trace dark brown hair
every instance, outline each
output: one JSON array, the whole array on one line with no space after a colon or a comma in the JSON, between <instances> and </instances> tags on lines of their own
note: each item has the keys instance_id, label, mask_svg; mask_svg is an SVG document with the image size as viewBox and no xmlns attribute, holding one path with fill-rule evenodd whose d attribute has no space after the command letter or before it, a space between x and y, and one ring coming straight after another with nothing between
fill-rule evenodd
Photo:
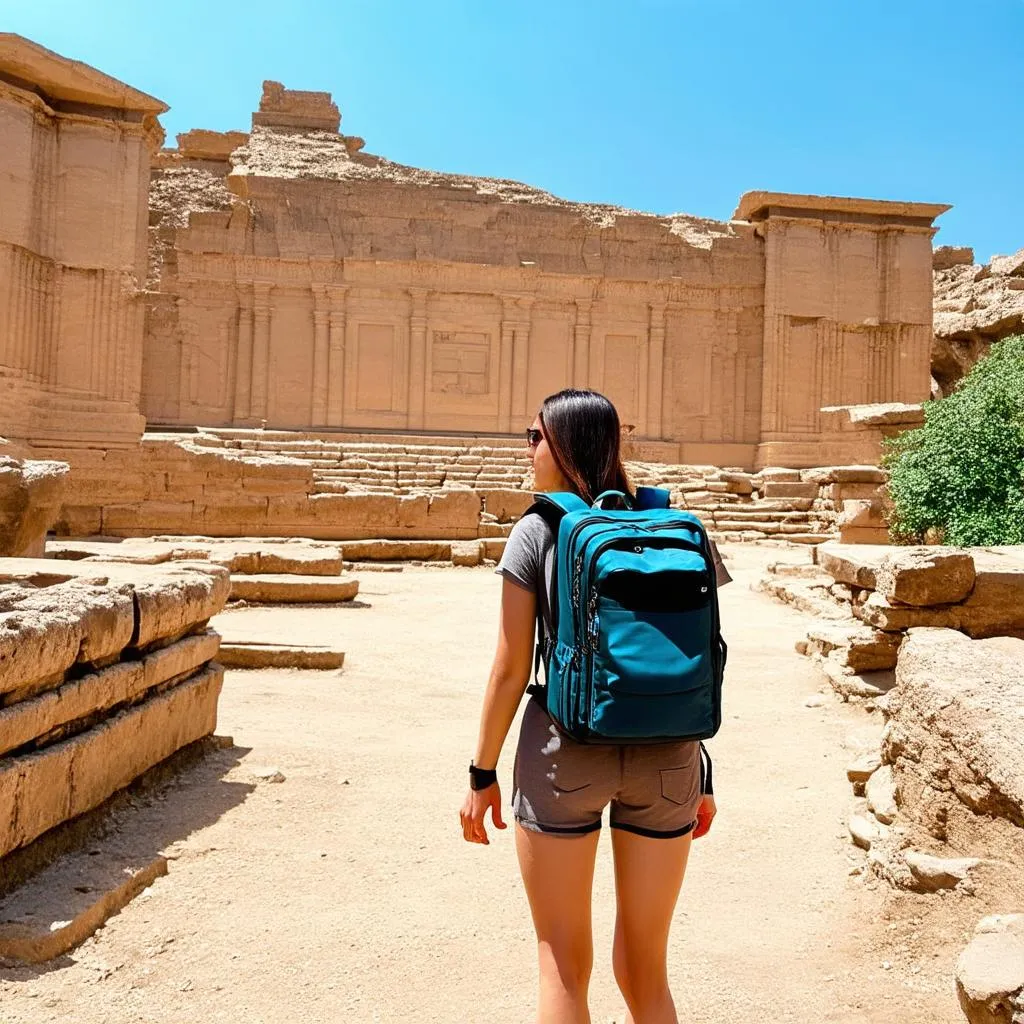
<instances>
[{"instance_id":1,"label":"dark brown hair","mask_svg":"<svg viewBox=\"0 0 1024 1024\"><path fill-rule=\"evenodd\" d=\"M552 395L544 400L538 415L555 463L580 497L591 504L605 490L616 490L630 494L628 481L621 458L621 428L618 413L609 399L596 391L570 388Z\"/></svg>"}]
</instances>

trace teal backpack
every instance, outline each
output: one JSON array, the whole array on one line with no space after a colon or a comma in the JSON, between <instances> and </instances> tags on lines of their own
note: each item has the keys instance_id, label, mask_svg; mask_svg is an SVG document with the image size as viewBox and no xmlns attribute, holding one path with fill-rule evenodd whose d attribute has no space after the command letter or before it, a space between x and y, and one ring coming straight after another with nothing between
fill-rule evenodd
<instances>
[{"instance_id":1,"label":"teal backpack","mask_svg":"<svg viewBox=\"0 0 1024 1024\"><path fill-rule=\"evenodd\" d=\"M531 686L531 693L545 693L548 712L563 731L579 742L628 744L707 739L717 733L721 723L721 689L728 648L721 637L714 557L704 526L694 514L670 508L667 490L639 487L635 501L621 492L605 492L591 507L574 493L540 494L528 513L542 515L556 535L553 609L555 635L548 644L539 628L535 670L544 662L547 687ZM625 510L605 510L602 504L615 497Z\"/></svg>"}]
</instances>

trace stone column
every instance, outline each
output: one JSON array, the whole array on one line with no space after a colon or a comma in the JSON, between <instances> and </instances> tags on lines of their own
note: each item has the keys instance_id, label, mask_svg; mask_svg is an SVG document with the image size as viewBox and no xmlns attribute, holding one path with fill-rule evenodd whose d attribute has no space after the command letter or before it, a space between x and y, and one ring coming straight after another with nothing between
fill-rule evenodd
<instances>
[{"instance_id":1,"label":"stone column","mask_svg":"<svg viewBox=\"0 0 1024 1024\"><path fill-rule=\"evenodd\" d=\"M325 285L313 285L314 309L313 316L314 324L313 378L311 392L311 425L315 427L325 425L328 421L329 355L330 299Z\"/></svg>"},{"instance_id":2,"label":"stone column","mask_svg":"<svg viewBox=\"0 0 1024 1024\"><path fill-rule=\"evenodd\" d=\"M329 426L341 426L344 421L345 367L346 302L347 286L341 285L326 286L329 299L329 329L327 374L328 378L327 401L327 422Z\"/></svg>"},{"instance_id":3,"label":"stone column","mask_svg":"<svg viewBox=\"0 0 1024 1024\"><path fill-rule=\"evenodd\" d=\"M427 350L427 318L426 314L428 290L421 288L410 288L408 291L410 298L409 335L408 409L408 429L423 430L425 422L425 405Z\"/></svg>"},{"instance_id":4,"label":"stone column","mask_svg":"<svg viewBox=\"0 0 1024 1024\"><path fill-rule=\"evenodd\" d=\"M500 329L499 369L498 392L498 417L497 430L502 433L511 433L513 390L513 356L515 344L515 312L514 299L509 296L502 296L502 317Z\"/></svg>"},{"instance_id":5,"label":"stone column","mask_svg":"<svg viewBox=\"0 0 1024 1024\"><path fill-rule=\"evenodd\" d=\"M253 310L251 289L243 284L239 289L239 300L238 319L234 409L232 421L237 424L242 424L250 418L251 412L250 398L252 385L253 327Z\"/></svg>"},{"instance_id":6,"label":"stone column","mask_svg":"<svg viewBox=\"0 0 1024 1024\"><path fill-rule=\"evenodd\" d=\"M273 285L263 282L256 282L253 287L254 297L253 316L254 320L253 335L253 349L251 373L250 416L261 421L267 417L268 400L269 350L272 314L271 295Z\"/></svg>"},{"instance_id":7,"label":"stone column","mask_svg":"<svg viewBox=\"0 0 1024 1024\"><path fill-rule=\"evenodd\" d=\"M513 345L511 383L511 417L513 421L521 421L527 416L528 366L531 322L532 296L517 300L516 319L512 325L513 331Z\"/></svg>"},{"instance_id":8,"label":"stone column","mask_svg":"<svg viewBox=\"0 0 1024 1024\"><path fill-rule=\"evenodd\" d=\"M584 388L588 387L590 376L590 365L591 319L592 301L588 299L577 299L575 303L576 307L576 319L573 332L574 340L574 356L573 383L575 387Z\"/></svg>"},{"instance_id":9,"label":"stone column","mask_svg":"<svg viewBox=\"0 0 1024 1024\"><path fill-rule=\"evenodd\" d=\"M647 382L647 435L652 438L660 438L664 435L662 417L666 326L666 307L663 302L649 305L649 348Z\"/></svg>"}]
</instances>

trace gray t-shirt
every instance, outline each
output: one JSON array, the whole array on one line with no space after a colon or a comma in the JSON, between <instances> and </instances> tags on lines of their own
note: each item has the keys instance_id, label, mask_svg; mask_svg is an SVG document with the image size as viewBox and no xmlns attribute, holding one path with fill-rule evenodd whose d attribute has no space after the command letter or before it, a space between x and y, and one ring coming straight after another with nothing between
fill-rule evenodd
<instances>
[{"instance_id":1,"label":"gray t-shirt","mask_svg":"<svg viewBox=\"0 0 1024 1024\"><path fill-rule=\"evenodd\" d=\"M513 527L496 572L512 582L535 593L538 597L539 617L543 624L546 641L554 635L552 608L556 598L554 591L554 567L555 537L548 523L538 514L530 514L522 517ZM711 541L718 588L732 581L715 543Z\"/></svg>"}]
</instances>

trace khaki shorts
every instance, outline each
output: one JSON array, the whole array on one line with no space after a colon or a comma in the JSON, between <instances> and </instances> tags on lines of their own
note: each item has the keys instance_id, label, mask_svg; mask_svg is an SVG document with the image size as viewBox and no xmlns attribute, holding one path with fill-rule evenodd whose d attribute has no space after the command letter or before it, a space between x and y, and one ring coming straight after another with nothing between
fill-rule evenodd
<instances>
[{"instance_id":1,"label":"khaki shorts","mask_svg":"<svg viewBox=\"0 0 1024 1024\"><path fill-rule=\"evenodd\" d=\"M580 744L559 730L539 699L531 697L524 712L514 768L513 812L518 823L528 830L570 837L601 829L602 811L610 804L610 827L654 838L676 838L692 831L701 799L701 772L699 744L694 741L642 745Z\"/></svg>"}]
</instances>

